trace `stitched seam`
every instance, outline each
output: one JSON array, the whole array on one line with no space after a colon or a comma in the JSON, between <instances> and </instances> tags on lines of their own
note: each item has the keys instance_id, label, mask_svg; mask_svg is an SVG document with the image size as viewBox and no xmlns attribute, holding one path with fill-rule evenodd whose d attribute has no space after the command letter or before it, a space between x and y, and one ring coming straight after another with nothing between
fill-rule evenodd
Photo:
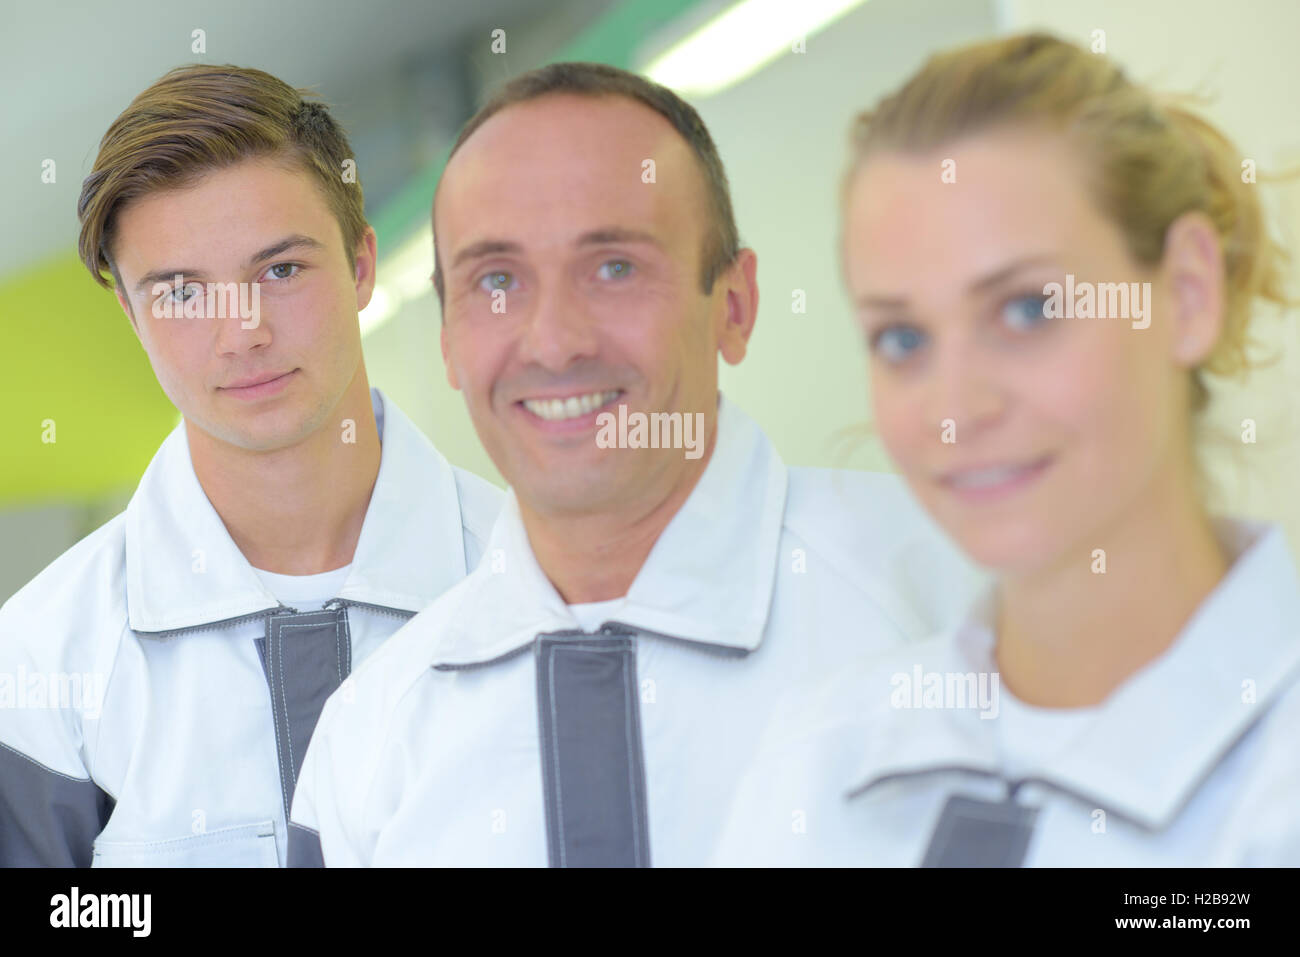
<instances>
[{"instance_id":1,"label":"stitched seam","mask_svg":"<svg viewBox=\"0 0 1300 957\"><path fill-rule=\"evenodd\" d=\"M567 867L567 857L564 829L562 785L562 776L560 772L559 739L554 676L556 655L560 650L597 654L622 653L631 647L631 640L625 637L616 645L608 645L601 647L592 647L586 642L559 642L544 645L546 654L543 663L547 670L546 674L549 702L553 789L555 795L557 843L559 850L559 867ZM638 865L642 859L639 822L634 787L632 793L634 833L634 854ZM625 740L628 746L629 766L629 784L633 779L631 743L630 712L630 695L625 707ZM627 658L622 661L625 688L630 674L627 668Z\"/></svg>"},{"instance_id":2,"label":"stitched seam","mask_svg":"<svg viewBox=\"0 0 1300 957\"><path fill-rule=\"evenodd\" d=\"M350 621L345 606L339 610L343 636L339 643L339 680L340 686L345 678L345 664L347 673L351 672L351 648Z\"/></svg>"},{"instance_id":3,"label":"stitched seam","mask_svg":"<svg viewBox=\"0 0 1300 957\"><path fill-rule=\"evenodd\" d=\"M283 631L287 628L318 627L322 622L318 621L293 624L284 623L291 618L311 617L320 618L321 612L294 613L287 615L273 615L267 618L267 667L272 709L272 721L276 739L277 760L282 794L282 802L286 824L290 819L292 790L297 781L290 782L289 776L295 777L283 668ZM282 706L284 733L282 740L280 718L276 713L275 704L277 685ZM288 764L285 759L285 743L286 739L288 743ZM337 617L330 613L334 618L337 636Z\"/></svg>"},{"instance_id":4,"label":"stitched seam","mask_svg":"<svg viewBox=\"0 0 1300 957\"><path fill-rule=\"evenodd\" d=\"M289 776L293 767L292 744L290 739L290 728L287 707L286 677L283 660L284 634L285 625L281 625L275 650L279 680L279 691L281 703L281 718L283 726L283 735L288 753L288 761L282 761L280 772L282 787L282 796L285 807L286 821L290 812L290 797L293 785Z\"/></svg>"},{"instance_id":5,"label":"stitched seam","mask_svg":"<svg viewBox=\"0 0 1300 957\"><path fill-rule=\"evenodd\" d=\"M625 691L625 736L627 759L629 792L632 808L634 851L634 859L637 866L642 863L641 832L641 820L639 814L639 805L635 783L635 770L636 756L633 751L632 730L633 717L631 708L633 707L630 671L628 667L630 656L624 655L621 662L623 671ZM628 651L625 647L619 651Z\"/></svg>"},{"instance_id":6,"label":"stitched seam","mask_svg":"<svg viewBox=\"0 0 1300 957\"><path fill-rule=\"evenodd\" d=\"M189 837L140 842L95 841L95 854L99 854L101 849L164 849L169 845L178 850L186 850L196 847L205 847L238 842L251 837L258 839L273 837L273 832L249 834L232 833L262 827L261 823L248 825L237 825Z\"/></svg>"},{"instance_id":7,"label":"stitched seam","mask_svg":"<svg viewBox=\"0 0 1300 957\"><path fill-rule=\"evenodd\" d=\"M284 793L285 782L284 777L284 761L283 746L281 741L279 716L275 707L276 681L275 659L274 658L277 629L273 619L268 619L267 649L267 670L271 696L272 722L276 740L276 755L282 793L282 802L285 806L286 821L290 811Z\"/></svg>"},{"instance_id":8,"label":"stitched seam","mask_svg":"<svg viewBox=\"0 0 1300 957\"><path fill-rule=\"evenodd\" d=\"M78 778L53 769L26 754L0 742L0 747L35 765L41 769L47 772L77 783L93 783L93 779L89 777L83 778Z\"/></svg>"},{"instance_id":9,"label":"stitched seam","mask_svg":"<svg viewBox=\"0 0 1300 957\"><path fill-rule=\"evenodd\" d=\"M559 769L558 735L555 731L556 720L553 663L554 653L562 647L568 651L597 654L621 653L628 648L628 642L626 638L618 646L592 647L581 644L552 645L548 649L552 658L548 675L551 703L553 745L555 756L555 784L561 867L566 866L567 857L563 831L562 795L561 790L562 776ZM639 837L639 829L634 833L634 851L638 864L640 860ZM634 829L637 825L635 792L633 792ZM630 729L626 739L629 743L629 769L631 763ZM625 706L625 722L628 712ZM624 672L626 676L626 666L624 661ZM629 770L629 779L633 773Z\"/></svg>"},{"instance_id":10,"label":"stitched seam","mask_svg":"<svg viewBox=\"0 0 1300 957\"><path fill-rule=\"evenodd\" d=\"M292 739L292 735L287 706L287 699L283 671L283 632L288 629L318 628L322 622L318 621L281 625L281 641L277 646L281 676L280 692L284 711L285 737L288 744L289 762L287 768L281 768L282 787L286 780L286 771L290 787L296 787L296 767ZM338 616L332 615L336 634L336 668L340 635ZM286 822L289 818L289 808L286 803Z\"/></svg>"},{"instance_id":11,"label":"stitched seam","mask_svg":"<svg viewBox=\"0 0 1300 957\"><path fill-rule=\"evenodd\" d=\"M286 820L289 814L288 796L291 792L292 786L293 752L291 736L291 730L287 707L287 697L286 684L283 660L284 629L291 626L281 625L280 640L277 645L277 656L280 675L280 693L284 726L284 737L287 743L289 757L289 761L281 770L282 785L288 784L284 791L286 803Z\"/></svg>"},{"instance_id":12,"label":"stitched seam","mask_svg":"<svg viewBox=\"0 0 1300 957\"><path fill-rule=\"evenodd\" d=\"M560 866L565 867L567 858L564 831L562 788L562 776L560 772L559 743L554 676L555 671L554 664L556 645L551 645L546 649L548 655L547 668L549 705L551 717L550 735L552 739L553 761L553 787L556 798L556 809L557 843L559 848Z\"/></svg>"}]
</instances>

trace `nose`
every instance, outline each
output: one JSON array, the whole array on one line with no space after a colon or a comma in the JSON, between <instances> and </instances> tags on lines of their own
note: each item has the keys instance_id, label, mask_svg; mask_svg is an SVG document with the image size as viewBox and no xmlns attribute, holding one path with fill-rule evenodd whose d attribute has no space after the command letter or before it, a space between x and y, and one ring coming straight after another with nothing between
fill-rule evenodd
<instances>
[{"instance_id":1,"label":"nose","mask_svg":"<svg viewBox=\"0 0 1300 957\"><path fill-rule=\"evenodd\" d=\"M940 347L934 369L933 387L929 394L928 418L939 428L950 419L954 424L957 441L961 441L979 436L997 425L1006 411L1006 396L991 358L983 353L975 339L954 337Z\"/></svg>"},{"instance_id":2,"label":"nose","mask_svg":"<svg viewBox=\"0 0 1300 957\"><path fill-rule=\"evenodd\" d=\"M204 293L208 308L205 314L213 316L199 321L213 323L216 353L222 356L237 356L269 345L272 340L271 329L261 305L260 289L257 284L231 283L215 285Z\"/></svg>"},{"instance_id":3,"label":"nose","mask_svg":"<svg viewBox=\"0 0 1300 957\"><path fill-rule=\"evenodd\" d=\"M552 372L561 373L575 361L593 357L597 351L597 338L595 334L596 317L590 315L580 297L571 294L562 282L545 283L529 306L528 316L524 317L523 331L519 345L519 354L522 361L536 364Z\"/></svg>"}]
</instances>

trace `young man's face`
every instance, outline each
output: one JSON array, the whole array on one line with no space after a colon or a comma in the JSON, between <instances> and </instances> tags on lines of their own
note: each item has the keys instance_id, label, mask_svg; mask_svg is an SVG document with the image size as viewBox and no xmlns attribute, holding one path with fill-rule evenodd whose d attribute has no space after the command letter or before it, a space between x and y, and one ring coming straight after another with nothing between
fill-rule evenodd
<instances>
[{"instance_id":1,"label":"young man's face","mask_svg":"<svg viewBox=\"0 0 1300 957\"><path fill-rule=\"evenodd\" d=\"M322 427L361 368L361 350L357 312L368 303L374 282L375 244L372 230L358 249L355 273L348 265L339 224L310 173L298 167L260 158L208 173L192 186L150 194L130 203L118 216L113 254L121 284L118 295L148 355L162 389L190 423L216 439L247 450L266 451L292 446ZM226 288L237 295L223 296L207 283L246 284ZM186 317L186 305L202 315Z\"/></svg>"},{"instance_id":2,"label":"young man's face","mask_svg":"<svg viewBox=\"0 0 1300 957\"><path fill-rule=\"evenodd\" d=\"M439 189L435 225L445 285L443 351L451 385L463 391L480 440L523 503L538 512L594 512L659 497L682 482L700 462L677 449L604 448L597 444L598 416L625 405L630 413L704 413L706 443L716 422L717 355L736 363L743 357L757 299L752 251L744 251L708 295L701 290L702 254L709 213L704 177L688 144L660 114L628 98L555 94L506 108L486 121L451 159ZM654 182L644 182L645 160L654 160Z\"/></svg>"}]
</instances>

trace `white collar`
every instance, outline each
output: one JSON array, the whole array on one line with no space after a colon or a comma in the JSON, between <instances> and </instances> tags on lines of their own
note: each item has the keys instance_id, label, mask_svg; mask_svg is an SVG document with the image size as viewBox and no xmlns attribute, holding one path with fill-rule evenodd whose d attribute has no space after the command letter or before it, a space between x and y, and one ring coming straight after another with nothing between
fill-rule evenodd
<instances>
[{"instance_id":1,"label":"white collar","mask_svg":"<svg viewBox=\"0 0 1300 957\"><path fill-rule=\"evenodd\" d=\"M617 623L642 632L709 646L725 654L743 655L759 647L766 625L773 591L788 481L786 468L760 428L736 407L720 396L716 445L707 467L689 496L656 541L617 612ZM515 495L511 490L494 527L484 559L458 594L460 605L437 644L433 665L452 668L488 663L524 649L541 633L578 630L578 622L538 565L527 538Z\"/></svg>"},{"instance_id":2,"label":"white collar","mask_svg":"<svg viewBox=\"0 0 1300 957\"><path fill-rule=\"evenodd\" d=\"M166 438L152 460L126 510L126 569L129 624L140 633L175 632L265 615L279 604L241 553L204 492L193 469L184 422ZM466 575L462 516L454 473L447 461L403 413L377 389L371 389L372 406L382 441L380 466L356 548L350 573L337 598L414 614Z\"/></svg>"},{"instance_id":3,"label":"white collar","mask_svg":"<svg viewBox=\"0 0 1300 957\"><path fill-rule=\"evenodd\" d=\"M1153 831L1167 826L1231 749L1287 689L1300 681L1300 581L1283 532L1279 526L1221 519L1215 522L1216 532L1236 561L1166 652L1126 680L1097 709L1096 718L1068 749L1028 778L1084 797ZM958 769L991 776L1000 774L993 721L983 720L973 708L909 713L908 720L876 724L868 758L855 769L848 795L857 796L888 779ZM926 666L963 673L992 670L991 595L982 597L967 623L950 634ZM1254 703L1243 703L1244 680L1254 681Z\"/></svg>"}]
</instances>

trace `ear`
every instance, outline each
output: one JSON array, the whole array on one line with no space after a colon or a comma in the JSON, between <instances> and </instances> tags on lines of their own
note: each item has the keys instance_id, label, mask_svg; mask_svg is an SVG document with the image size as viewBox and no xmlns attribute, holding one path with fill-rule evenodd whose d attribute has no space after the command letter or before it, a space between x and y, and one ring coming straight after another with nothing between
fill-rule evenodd
<instances>
[{"instance_id":1,"label":"ear","mask_svg":"<svg viewBox=\"0 0 1300 957\"><path fill-rule=\"evenodd\" d=\"M746 356L747 344L755 324L758 305L758 289L756 280L757 258L753 250L746 248L739 251L735 260L716 281L724 285L725 314L722 327L719 331L718 350L728 364L737 365Z\"/></svg>"},{"instance_id":2,"label":"ear","mask_svg":"<svg viewBox=\"0 0 1300 957\"><path fill-rule=\"evenodd\" d=\"M372 227L367 227L360 240L355 251L355 276L358 312L365 309L372 297L376 281L377 253L377 239L375 231Z\"/></svg>"},{"instance_id":3,"label":"ear","mask_svg":"<svg viewBox=\"0 0 1300 957\"><path fill-rule=\"evenodd\" d=\"M459 391L461 387L453 364L450 357L448 342L448 327L445 315L442 320L440 335L440 346L448 382L453 389Z\"/></svg>"},{"instance_id":4,"label":"ear","mask_svg":"<svg viewBox=\"0 0 1300 957\"><path fill-rule=\"evenodd\" d=\"M1213 223L1204 213L1193 211L1179 216L1167 230L1161 269L1169 290L1172 327L1171 355L1176 363L1189 368L1199 365L1209 358L1222 333L1225 319L1225 273L1221 242Z\"/></svg>"}]
</instances>

